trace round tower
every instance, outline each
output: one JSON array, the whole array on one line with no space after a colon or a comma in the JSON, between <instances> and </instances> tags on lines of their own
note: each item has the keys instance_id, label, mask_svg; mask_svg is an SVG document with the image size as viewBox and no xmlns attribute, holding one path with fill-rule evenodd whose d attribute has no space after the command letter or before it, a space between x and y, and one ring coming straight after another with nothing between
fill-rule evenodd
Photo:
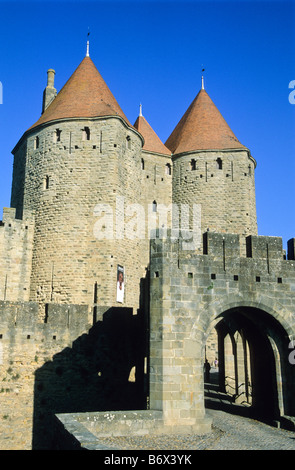
<instances>
[{"instance_id":1,"label":"round tower","mask_svg":"<svg viewBox=\"0 0 295 470\"><path fill-rule=\"evenodd\" d=\"M199 222L194 220L192 208L193 204L199 205L201 217L200 225L202 233L210 231L235 233L244 236L257 233L254 172L256 163L249 150L240 143L202 86L202 88L177 125L165 144L173 154L173 186L172 195L173 203L182 208L182 214L189 211L189 229L199 228Z\"/></svg>"},{"instance_id":2,"label":"round tower","mask_svg":"<svg viewBox=\"0 0 295 470\"><path fill-rule=\"evenodd\" d=\"M140 154L143 143L143 137L129 122L89 56L87 55L61 90L51 102L43 106L44 111L39 119L23 136L13 151L14 157L14 167L11 206L16 208L19 217L25 209L34 211L36 220L34 240L30 300L42 303L54 302L112 306L117 305L136 307L139 301L139 280L143 273L139 269L140 248L137 240L124 231L124 205L140 201L140 187L133 182L140 178ZM123 296L117 296L117 277L120 270L124 273ZM50 89L54 88L53 73L50 73Z\"/></svg>"}]
</instances>

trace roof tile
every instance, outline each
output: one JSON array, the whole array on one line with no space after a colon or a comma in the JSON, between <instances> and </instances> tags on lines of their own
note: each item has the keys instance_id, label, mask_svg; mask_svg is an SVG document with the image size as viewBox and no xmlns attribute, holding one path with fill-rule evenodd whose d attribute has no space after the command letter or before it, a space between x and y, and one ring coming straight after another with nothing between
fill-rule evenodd
<instances>
[{"instance_id":1,"label":"roof tile","mask_svg":"<svg viewBox=\"0 0 295 470\"><path fill-rule=\"evenodd\" d=\"M90 57L86 56L60 91L52 102L38 120L31 128L50 121L63 118L68 118L83 117L87 118L103 116L116 115L121 117L130 125L128 120L116 100L100 74L94 64Z\"/></svg>"},{"instance_id":2,"label":"roof tile","mask_svg":"<svg viewBox=\"0 0 295 470\"><path fill-rule=\"evenodd\" d=\"M134 126L144 138L145 142L143 148L144 150L153 152L167 155L171 155L171 151L165 146L144 117L140 114L134 124Z\"/></svg>"},{"instance_id":3,"label":"roof tile","mask_svg":"<svg viewBox=\"0 0 295 470\"><path fill-rule=\"evenodd\" d=\"M175 154L197 150L246 148L238 140L205 90L201 89L165 143L166 146Z\"/></svg>"}]
</instances>

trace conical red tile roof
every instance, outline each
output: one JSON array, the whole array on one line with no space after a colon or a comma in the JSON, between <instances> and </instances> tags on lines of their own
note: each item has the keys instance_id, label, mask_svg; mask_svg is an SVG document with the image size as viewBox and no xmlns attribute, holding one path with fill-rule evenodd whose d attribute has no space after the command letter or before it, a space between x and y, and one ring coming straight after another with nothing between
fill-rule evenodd
<instances>
[{"instance_id":1,"label":"conical red tile roof","mask_svg":"<svg viewBox=\"0 0 295 470\"><path fill-rule=\"evenodd\" d=\"M173 154L197 150L246 148L240 143L205 90L202 88L179 122L170 136L165 143L165 146L169 148Z\"/></svg>"},{"instance_id":2,"label":"conical red tile roof","mask_svg":"<svg viewBox=\"0 0 295 470\"><path fill-rule=\"evenodd\" d=\"M165 146L152 128L145 118L141 114L133 125L139 132L143 137L145 142L143 148L144 150L167 155L171 155L171 151Z\"/></svg>"},{"instance_id":3,"label":"conical red tile roof","mask_svg":"<svg viewBox=\"0 0 295 470\"><path fill-rule=\"evenodd\" d=\"M94 64L90 57L86 56L60 91L52 102L38 120L31 128L50 121L63 118L68 118L83 117L87 118L103 116L116 115L121 117L130 125L128 120L116 100L100 74Z\"/></svg>"}]
</instances>

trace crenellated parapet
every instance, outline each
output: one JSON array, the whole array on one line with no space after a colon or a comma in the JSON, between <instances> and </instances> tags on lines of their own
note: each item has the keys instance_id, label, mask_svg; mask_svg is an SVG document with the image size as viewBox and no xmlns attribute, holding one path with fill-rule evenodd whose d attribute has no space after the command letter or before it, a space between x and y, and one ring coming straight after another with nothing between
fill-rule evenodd
<instances>
[{"instance_id":1,"label":"crenellated parapet","mask_svg":"<svg viewBox=\"0 0 295 470\"><path fill-rule=\"evenodd\" d=\"M74 305L44 304L44 316L40 317L40 307L38 303L32 302L20 302L0 301L0 329L1 345L6 344L9 349L14 343L16 346L16 339L19 346L24 343L28 345L33 343L37 347L41 348L43 343L46 343L46 347L53 350L57 346L65 346L80 335L88 330L90 326L90 322L88 316L88 306Z\"/></svg>"},{"instance_id":2,"label":"crenellated parapet","mask_svg":"<svg viewBox=\"0 0 295 470\"><path fill-rule=\"evenodd\" d=\"M240 237L235 234L229 234L206 232L201 241L201 250L188 249L188 232L179 238L168 232L166 237L155 238L151 243L151 317L156 318L159 312L170 311L170 315L177 315L176 311L183 309L187 310L189 316L197 317L201 326L203 317L204 322L203 329L207 331L212 318L226 309L236 305L264 307L266 311L277 318L292 334L292 328L288 326L290 319L295 320L294 308L295 302L295 261L292 255L292 247L295 239L289 241L287 257L284 253L281 237L255 236L247 236L247 250L244 256L240 256ZM156 327L154 331L161 331Z\"/></svg>"},{"instance_id":3,"label":"crenellated parapet","mask_svg":"<svg viewBox=\"0 0 295 470\"><path fill-rule=\"evenodd\" d=\"M286 255L281 237L251 235L244 238L236 234L226 233L206 232L201 236L193 232L172 230L158 231L151 245L152 260L154 261L158 258L167 257L169 252L169 258L176 260L179 266L183 262L187 261L193 263L197 259L207 260L208 263L219 265L221 270L226 271L234 271L245 266L256 268L260 272L269 274L276 269L280 272L286 270L292 272L295 266L294 260L295 258L294 253L295 239L288 240L288 246L287 255ZM241 248L245 247L241 256Z\"/></svg>"}]
</instances>

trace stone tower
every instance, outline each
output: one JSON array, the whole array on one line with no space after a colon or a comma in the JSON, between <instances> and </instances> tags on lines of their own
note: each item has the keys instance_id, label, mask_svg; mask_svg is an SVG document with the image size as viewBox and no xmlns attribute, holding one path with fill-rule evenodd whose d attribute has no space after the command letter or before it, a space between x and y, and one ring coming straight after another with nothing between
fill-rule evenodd
<instances>
[{"instance_id":1,"label":"stone tower","mask_svg":"<svg viewBox=\"0 0 295 470\"><path fill-rule=\"evenodd\" d=\"M203 87L187 110L171 134L165 144L173 154L173 203L178 204L196 204L201 206L201 233L208 231L226 232L244 235L257 234L255 194L254 171L256 163L249 150L239 142ZM190 229L193 223L190 219Z\"/></svg>"},{"instance_id":2,"label":"stone tower","mask_svg":"<svg viewBox=\"0 0 295 470\"><path fill-rule=\"evenodd\" d=\"M116 227L116 221L121 217L116 212L117 198L125 198L129 204L140 201L140 186L133 183L140 179L140 154L144 139L127 119L90 57L86 56L62 89L45 109L40 118L22 137L14 149L14 167L11 206L15 208L20 219L25 210L35 213L35 226L30 296L30 301L47 302L111 305L116 304L116 287L117 265L122 266L127 274L124 303L134 306L139 296L138 280L141 276L138 242L122 232L122 227Z\"/></svg>"},{"instance_id":3,"label":"stone tower","mask_svg":"<svg viewBox=\"0 0 295 470\"><path fill-rule=\"evenodd\" d=\"M26 131L14 149L14 165L11 206L16 209L17 218L22 219L25 211L34 214L35 218L30 293L30 300L44 304L49 302L62 303L87 304L91 308L95 303L102 306L123 305L137 309L140 303L140 279L146 276L149 259L149 235L154 219L157 224L157 204L170 204L172 188L171 153L163 144L141 113L133 127L130 123L91 59L88 53L58 94L54 86L54 70L49 69L47 85L44 91L42 113L37 122ZM124 276L124 295L117 299L117 277L122 269Z\"/></svg>"}]
</instances>

